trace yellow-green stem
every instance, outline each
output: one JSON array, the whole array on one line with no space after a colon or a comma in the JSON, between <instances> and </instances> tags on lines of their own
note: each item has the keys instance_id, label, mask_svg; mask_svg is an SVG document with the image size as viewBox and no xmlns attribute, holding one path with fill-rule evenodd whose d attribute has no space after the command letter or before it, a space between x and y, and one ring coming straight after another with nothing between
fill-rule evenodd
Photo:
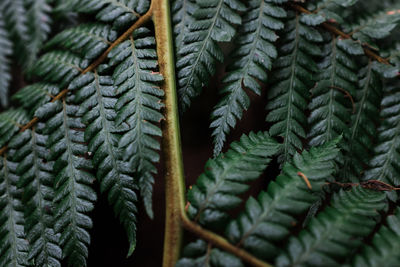
<instances>
[{"instance_id":1,"label":"yellow-green stem","mask_svg":"<svg viewBox=\"0 0 400 267\"><path fill-rule=\"evenodd\" d=\"M165 120L162 125L163 129L163 150L165 154L165 161L166 173L165 177L166 185L165 191L166 197L166 213L163 264L164 267L173 267L179 257L183 232L181 221L181 217L184 210L184 178L180 136L179 119L177 97L175 82L174 57L174 51L171 27L169 0L153 0L153 20L154 22L160 71L165 79L162 87L165 93Z\"/></svg>"}]
</instances>

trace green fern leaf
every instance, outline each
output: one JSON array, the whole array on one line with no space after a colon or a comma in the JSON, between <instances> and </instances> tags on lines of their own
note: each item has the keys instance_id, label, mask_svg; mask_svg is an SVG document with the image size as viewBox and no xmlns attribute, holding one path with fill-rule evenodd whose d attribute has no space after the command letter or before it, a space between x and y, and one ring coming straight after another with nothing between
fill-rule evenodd
<instances>
[{"instance_id":1,"label":"green fern leaf","mask_svg":"<svg viewBox=\"0 0 400 267\"><path fill-rule=\"evenodd\" d=\"M382 96L382 83L380 78L372 68L372 62L370 61L360 72L360 86L360 90L357 90L355 97L355 103L356 111L351 118L351 125L349 137L347 141L349 145L349 150L346 154L345 161L343 169L344 173L344 178L351 181L356 182L359 178L370 158L368 155L372 154L373 143L372 142L376 135L376 125L378 125L379 113L379 108Z\"/></svg>"},{"instance_id":2,"label":"green fern leaf","mask_svg":"<svg viewBox=\"0 0 400 267\"><path fill-rule=\"evenodd\" d=\"M137 189L136 182L133 177L133 173L127 161L122 161L122 156L118 149L118 143L121 135L116 133L122 132L121 127L115 127L114 122L117 115L113 108L118 99L116 97L115 90L111 77L98 75L96 71L95 73L88 73L79 77L70 84L69 90L79 90L76 94L76 100L84 111L83 121L87 126L85 133L85 140L88 144L88 151L93 154L92 161L96 170L96 176L100 183L101 191L109 191L108 198L127 233L130 245L129 256L133 251L136 244L136 216L137 210L136 206L137 198L135 191Z\"/></svg>"},{"instance_id":3,"label":"green fern leaf","mask_svg":"<svg viewBox=\"0 0 400 267\"><path fill-rule=\"evenodd\" d=\"M178 61L176 65L178 72L178 92L181 106L183 111L190 106L191 99L199 94L204 84L207 84L208 78L215 73L216 61L223 62L223 53L216 42L230 42L236 33L235 25L241 24L241 18L238 13L240 11L245 11L245 7L239 0L211 0L209 1L196 1L197 7L193 14L194 21L188 27L188 31L183 38L183 45L178 52Z\"/></svg>"},{"instance_id":4,"label":"green fern leaf","mask_svg":"<svg viewBox=\"0 0 400 267\"><path fill-rule=\"evenodd\" d=\"M223 227L229 217L227 211L239 205L242 201L237 195L241 194L247 191L249 187L246 182L252 181L259 177L266 168L270 161L270 157L276 154L281 146L274 140L269 137L268 133L259 132L258 134L250 133L249 136L243 135L239 142L232 143L231 148L228 152L208 161L205 167L205 172L201 175L188 193L188 200L190 204L188 211L189 216L208 228L219 228Z\"/></svg>"},{"instance_id":5,"label":"green fern leaf","mask_svg":"<svg viewBox=\"0 0 400 267\"><path fill-rule=\"evenodd\" d=\"M157 151L160 147L159 141L155 138L161 136L162 132L158 124L164 118L160 110L164 105L160 102L164 92L157 86L163 79L161 75L157 72L157 57L155 49L155 40L147 28L138 28L129 39L119 45L109 53L111 66L116 66L113 74L114 84L117 88L118 100L115 105L117 112L117 116L115 120L117 127L121 125L128 126L129 130L123 135L119 142L119 148L123 150L123 160L128 160L139 178L139 185L142 198L143 197L146 210L149 216L153 218L152 205L152 185L154 181L153 175L157 170L154 164L159 161L159 155Z\"/></svg>"},{"instance_id":6,"label":"green fern leaf","mask_svg":"<svg viewBox=\"0 0 400 267\"><path fill-rule=\"evenodd\" d=\"M213 133L215 147L214 148L214 156L218 155L221 151L226 138L231 128L235 127L237 119L241 119L243 111L248 109L250 104L250 100L243 87L248 88L258 95L261 93L261 87L258 81L266 82L267 78L266 70L271 70L272 60L277 57L277 52L273 43L278 37L274 31L283 29L284 25L280 20L286 16L286 12L281 8L274 4L275 1L265 0L253 0L248 3L248 9L242 23L238 30L239 37L235 41L237 48L230 57L233 61L224 80L225 85L220 93L225 95L215 108L212 114L212 120L211 127L214 128Z\"/></svg>"},{"instance_id":7,"label":"green fern leaf","mask_svg":"<svg viewBox=\"0 0 400 267\"><path fill-rule=\"evenodd\" d=\"M38 118L43 119L47 118L46 124L45 133L49 135L47 145L49 150L48 155L48 160L55 160L53 168L55 176L55 193L54 202L56 203L55 212L56 218L54 227L56 232L61 234L60 239L60 243L63 250L63 257L68 257L69 264L73 266L86 266L86 259L88 255L88 246L90 242L90 237L88 231L92 226L92 221L87 215L93 208L93 203L96 199L96 195L91 187L95 179L89 171L92 169L92 163L84 157L88 150L84 142L84 132L85 126L82 122L78 112L80 107L70 104L74 101L73 96L69 96L66 100L46 104L37 110L35 114Z\"/></svg>"},{"instance_id":8,"label":"green fern leaf","mask_svg":"<svg viewBox=\"0 0 400 267\"><path fill-rule=\"evenodd\" d=\"M396 207L395 215L392 215L386 218L387 226L382 226L376 234L375 234L371 245L365 245L361 253L356 255L352 262L352 266L359 267L389 266L394 267L400 265L400 258L398 254L400 247L400 209Z\"/></svg>"},{"instance_id":9,"label":"green fern leaf","mask_svg":"<svg viewBox=\"0 0 400 267\"><path fill-rule=\"evenodd\" d=\"M2 147L6 145L11 139L14 135L14 134L18 132L20 128L20 126L28 122L27 116L25 111L22 109L11 109L7 111L0 113L0 147Z\"/></svg>"},{"instance_id":10,"label":"green fern leaf","mask_svg":"<svg viewBox=\"0 0 400 267\"><path fill-rule=\"evenodd\" d=\"M29 243L29 249L28 260L33 261L38 266L61 266L60 260L63 252L59 246L59 235L54 232L54 225L53 202L54 192L53 188L54 178L52 171L54 162L50 162L46 160L47 151L45 146L47 140L46 136L38 133L44 129L45 124L41 123L34 129L25 131L16 136L9 145L13 154L12 158L14 162L18 162L16 173L19 177L18 186L24 190L22 201L24 205L25 228L26 238Z\"/></svg>"},{"instance_id":11,"label":"green fern leaf","mask_svg":"<svg viewBox=\"0 0 400 267\"><path fill-rule=\"evenodd\" d=\"M369 235L373 230L376 224L375 218L380 216L378 212L387 207L385 200L386 198L384 193L364 189L360 187L355 187L350 191L346 191L342 190L333 196L332 204L311 221L306 229L301 231L297 237L292 237L289 241L287 247L287 252L282 253L277 257L276 266L340 266L353 251L362 245L362 239Z\"/></svg>"},{"instance_id":12,"label":"green fern leaf","mask_svg":"<svg viewBox=\"0 0 400 267\"><path fill-rule=\"evenodd\" d=\"M10 82L11 78L10 69L10 64L9 59L12 53L12 44L10 40L9 34L6 30L1 8L0 9L0 48L1 46L0 53L0 106L4 108L8 106L8 95Z\"/></svg>"},{"instance_id":13,"label":"green fern leaf","mask_svg":"<svg viewBox=\"0 0 400 267\"><path fill-rule=\"evenodd\" d=\"M269 101L267 105L268 113L266 120L272 123L270 130L271 136L279 136L283 137L283 150L279 160L282 162L289 160L295 152L303 149L303 140L306 136L307 119L305 114L305 110L309 99L309 91L314 85L313 78L313 74L319 70L312 57L322 54L317 44L323 40L319 32L314 28L301 23L298 15L291 14L290 20L286 23L279 57L274 66L273 78L271 82L272 85L268 95Z\"/></svg>"},{"instance_id":14,"label":"green fern leaf","mask_svg":"<svg viewBox=\"0 0 400 267\"><path fill-rule=\"evenodd\" d=\"M78 54L83 58L90 60L94 59L101 55L117 37L117 32L111 29L109 25L97 23L93 24L84 24L65 30L58 34L53 38L46 44L45 49L52 49L56 48L71 51Z\"/></svg>"},{"instance_id":15,"label":"green fern leaf","mask_svg":"<svg viewBox=\"0 0 400 267\"><path fill-rule=\"evenodd\" d=\"M306 24L316 26L321 24L324 22L329 21L336 22L340 24L345 24L345 19L343 18L344 14L344 8L348 8L356 4L359 0L334 0L336 1L328 0L321 0L323 1L318 1L316 5L310 2L309 5L308 10L313 11L312 13L308 14L302 14L300 20Z\"/></svg>"},{"instance_id":16,"label":"green fern leaf","mask_svg":"<svg viewBox=\"0 0 400 267\"><path fill-rule=\"evenodd\" d=\"M187 34L189 25L194 22L193 14L196 8L195 0L175 0L172 4L171 10L173 15L172 21L174 25L174 33L175 43L174 41L175 48L175 52L179 51L183 46L183 40L185 35Z\"/></svg>"},{"instance_id":17,"label":"green fern leaf","mask_svg":"<svg viewBox=\"0 0 400 267\"><path fill-rule=\"evenodd\" d=\"M261 192L257 200L251 197L247 202L245 207L245 211L240 214L237 219L232 220L228 225L226 229L226 235L230 242L245 249L256 256L262 259L271 259L279 253L277 243L289 235L289 228L293 227L297 220L294 216L302 214L309 209L312 204L318 199L318 192L320 192L326 181L330 179L335 170L334 160L338 153L336 146L338 139L319 147L313 147L309 152L305 151L301 154L295 154L292 163L286 162L281 173L276 180L270 183L266 192ZM308 187L302 176L307 177L310 184Z\"/></svg>"},{"instance_id":18,"label":"green fern leaf","mask_svg":"<svg viewBox=\"0 0 400 267\"><path fill-rule=\"evenodd\" d=\"M244 266L241 261L232 255L228 253L212 247L202 240L197 240L197 241L190 243L186 245L183 251L183 257L177 262L176 267L184 267L188 266L199 267L205 266L214 267L223 267L227 266L238 267L242 267Z\"/></svg>"}]
</instances>

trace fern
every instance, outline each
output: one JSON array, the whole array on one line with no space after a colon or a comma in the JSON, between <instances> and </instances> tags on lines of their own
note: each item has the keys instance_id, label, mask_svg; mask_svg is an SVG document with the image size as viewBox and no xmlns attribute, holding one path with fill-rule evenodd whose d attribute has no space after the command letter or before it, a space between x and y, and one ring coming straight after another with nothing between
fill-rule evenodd
<instances>
[{"instance_id":1,"label":"fern","mask_svg":"<svg viewBox=\"0 0 400 267\"><path fill-rule=\"evenodd\" d=\"M359 187L355 188L347 192L343 190L333 196L332 204L311 221L306 229L300 232L298 236L290 239L287 246L287 252L283 253L277 257L276 266L306 266L310 265L315 266L339 266L346 258L350 256L351 252L362 244L362 239L369 235L373 230L376 223L373 217L379 217L378 212L385 208L385 194L363 189Z\"/></svg>"},{"instance_id":2,"label":"fern","mask_svg":"<svg viewBox=\"0 0 400 267\"><path fill-rule=\"evenodd\" d=\"M183 38L182 47L178 47L178 55L179 59L177 63L178 75L178 88L180 103L183 111L190 106L191 99L198 95L208 78L215 73L216 63L223 61L223 54L221 50L218 46L218 42L230 42L236 33L235 25L241 24L242 20L237 12L241 11L245 11L245 6L237 0L213 0L211 1L200 1L196 2L197 7L193 14L194 22L188 25L188 29ZM179 41L175 44L179 45Z\"/></svg>"},{"instance_id":3,"label":"fern","mask_svg":"<svg viewBox=\"0 0 400 267\"><path fill-rule=\"evenodd\" d=\"M2 49L0 51L0 106L4 107L8 106L8 90L11 78L9 63L9 59L12 53L12 46L8 32L6 31L4 19L1 15L0 20L0 45Z\"/></svg>"},{"instance_id":4,"label":"fern","mask_svg":"<svg viewBox=\"0 0 400 267\"><path fill-rule=\"evenodd\" d=\"M256 0L249 2L248 9L241 25L238 30L238 35L241 36L234 41L239 49L235 50L231 56L233 63L228 69L228 73L224 79L225 87L219 92L225 95L215 108L212 114L213 121L211 124L215 144L214 151L214 156L218 155L222 149L226 136L230 129L235 127L236 123L236 119L241 119L243 110L249 109L250 101L243 87L248 88L258 95L261 93L258 81L266 82L267 78L266 70L271 70L272 60L277 57L277 52L272 43L278 38L274 31L282 29L284 26L280 19L286 16L286 12L281 8L275 5L273 1Z\"/></svg>"}]
</instances>

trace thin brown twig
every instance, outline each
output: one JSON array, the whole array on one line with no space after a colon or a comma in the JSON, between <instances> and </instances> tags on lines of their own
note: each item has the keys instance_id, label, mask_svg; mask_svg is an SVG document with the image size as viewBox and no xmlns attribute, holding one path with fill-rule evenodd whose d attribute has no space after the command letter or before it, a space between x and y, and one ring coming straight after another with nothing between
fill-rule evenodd
<instances>
[{"instance_id":1,"label":"thin brown twig","mask_svg":"<svg viewBox=\"0 0 400 267\"><path fill-rule=\"evenodd\" d=\"M335 89L340 91L344 93L350 100L352 104L352 113L354 114L356 111L355 103L353 98L350 93L346 90L340 87L334 86L330 86L329 88Z\"/></svg>"}]
</instances>

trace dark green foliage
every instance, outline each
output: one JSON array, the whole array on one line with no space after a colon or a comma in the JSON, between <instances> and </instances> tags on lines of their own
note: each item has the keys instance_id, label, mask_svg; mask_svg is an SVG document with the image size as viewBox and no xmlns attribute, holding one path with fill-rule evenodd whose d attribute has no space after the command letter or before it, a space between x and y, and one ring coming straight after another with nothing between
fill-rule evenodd
<instances>
[{"instance_id":1,"label":"dark green foliage","mask_svg":"<svg viewBox=\"0 0 400 267\"><path fill-rule=\"evenodd\" d=\"M173 15L172 20L174 24L175 46L176 53L183 46L183 40L185 35L189 29L189 25L194 22L193 14L196 9L196 5L195 0L176 0L172 2L171 11Z\"/></svg>"},{"instance_id":2,"label":"dark green foliage","mask_svg":"<svg viewBox=\"0 0 400 267\"><path fill-rule=\"evenodd\" d=\"M293 227L297 222L296 215L302 215L318 198L317 193L321 191L326 181L332 179L332 175L335 171L335 167L334 160L338 153L336 146L337 140L316 148L312 148L309 152L303 151L302 155L295 154L291 163L287 162L284 166L282 172L275 181L271 181L266 192L262 191L259 195L257 200L250 197L245 206L245 211L240 214L237 219L230 222L226 229L225 233L229 240L237 246L245 248L249 252L262 259L271 259L279 253L279 249L277 243L285 238L289 235L289 228ZM311 190L307 185L301 175L306 176L311 184Z\"/></svg>"},{"instance_id":3,"label":"dark green foliage","mask_svg":"<svg viewBox=\"0 0 400 267\"><path fill-rule=\"evenodd\" d=\"M217 42L230 42L236 33L235 25L239 25L242 21L238 11L245 11L245 7L239 0L209 0L207 1L196 1L197 8L192 14L194 21L187 25L187 32L183 31L183 39L182 46L179 48L179 42L175 43L178 45L178 60L176 64L177 69L179 101L183 111L190 106L191 99L197 96L200 92L203 86L208 84L209 77L215 73L216 63L223 61L223 54Z\"/></svg>"},{"instance_id":4,"label":"dark green foliage","mask_svg":"<svg viewBox=\"0 0 400 267\"><path fill-rule=\"evenodd\" d=\"M239 259L230 254L220 250L216 248L212 248L211 244L207 245L206 241L198 240L187 245L184 249L183 254L183 258L177 262L176 267L185 267L189 266L196 267L201 267L205 266L214 267L223 267L227 266L236 267L240 267L244 266Z\"/></svg>"},{"instance_id":5,"label":"dark green foliage","mask_svg":"<svg viewBox=\"0 0 400 267\"><path fill-rule=\"evenodd\" d=\"M326 21L330 21L337 22L341 24L345 23L345 18L344 20L345 15L348 15L345 8L349 8L358 2L358 0L334 0L336 1L329 0L313 1L318 3L315 4L309 4L309 10L314 12L310 14L301 14L301 21L307 24L316 26Z\"/></svg>"},{"instance_id":6,"label":"dark green foliage","mask_svg":"<svg viewBox=\"0 0 400 267\"><path fill-rule=\"evenodd\" d=\"M271 136L279 136L283 137L283 150L280 158L280 162L289 160L296 151L300 151L303 147L303 140L306 136L307 116L306 118L305 110L309 101L309 92L313 85L313 74L317 72L318 68L312 56L321 55L321 50L317 44L322 42L322 35L314 28L308 26L300 21L300 17L291 13L282 36L282 40L280 44L279 57L274 65L274 71L272 75L271 87L268 93L269 101L267 105L269 112L266 120L272 123L270 130Z\"/></svg>"},{"instance_id":7,"label":"dark green foliage","mask_svg":"<svg viewBox=\"0 0 400 267\"><path fill-rule=\"evenodd\" d=\"M85 140L88 144L88 150L92 155L92 161L96 170L96 174L102 192L108 191L108 198L110 203L114 206L114 210L124 227L127 233L130 245L129 256L133 251L136 244L136 216L137 210L136 206L137 198L135 191L137 189L136 182L133 177L133 171L128 162L121 159L121 154L118 148L118 144L121 136L120 132L126 132L127 127L116 127L114 122L118 113L113 109L118 99L116 97L116 89L113 85L113 80L108 76L103 76L96 73L88 73L79 77L70 84L69 90L79 90L76 94L76 100L85 114L82 119L87 126L85 130Z\"/></svg>"},{"instance_id":8,"label":"dark green foliage","mask_svg":"<svg viewBox=\"0 0 400 267\"><path fill-rule=\"evenodd\" d=\"M280 147L266 132L259 132L258 134L250 133L249 136L243 135L240 142L235 142L231 144L231 148L228 152L208 161L205 167L205 172L198 178L197 182L188 193L189 209L189 215L201 224L211 228L219 228L223 227L229 217L227 211L232 209L239 205L242 201L237 195L242 194L247 191L249 187L246 183L254 180L259 177L269 162L271 157L277 153Z\"/></svg>"},{"instance_id":9,"label":"dark green foliage","mask_svg":"<svg viewBox=\"0 0 400 267\"><path fill-rule=\"evenodd\" d=\"M154 48L155 44L155 40L147 28L138 28L129 39L119 45L109 54L110 60L110 65L116 66L113 74L114 84L117 88L118 101L116 102L114 107L117 112L115 120L116 126L122 126L130 128L123 135L119 142L119 148L122 149L123 160L129 160L130 165L134 170L139 178L138 182L147 212L150 217L153 217L152 206L152 185L154 181L153 175L157 170L154 164L159 161L159 155L157 151L160 149L160 143L154 138L162 136L162 134L159 124L164 118L160 110L163 106L161 99L165 93L158 86L163 79L161 75L157 72L158 65L156 52Z\"/></svg>"},{"instance_id":10,"label":"dark green foliage","mask_svg":"<svg viewBox=\"0 0 400 267\"><path fill-rule=\"evenodd\" d=\"M306 229L301 231L297 237L291 237L288 243L286 252L282 253L277 257L276 266L340 266L350 256L351 252L363 244L363 239L373 231L377 217L379 217L378 211L385 209L385 193L364 189L360 187L355 187L349 191L343 190L333 196L332 204L323 211L309 223Z\"/></svg>"},{"instance_id":11,"label":"dark green foliage","mask_svg":"<svg viewBox=\"0 0 400 267\"><path fill-rule=\"evenodd\" d=\"M19 176L18 187L24 188L22 199L24 207L24 216L25 222L24 229L29 245L28 261L35 262L35 266L61 266L60 261L63 252L59 246L59 234L55 234L54 229L54 206L53 204L54 192L53 188L54 178L52 171L54 162L46 160L47 152L46 147L47 137L39 133L43 129L45 125L41 123L35 129L26 131L16 136L10 144L13 161L18 162L15 174Z\"/></svg>"},{"instance_id":12,"label":"dark green foliage","mask_svg":"<svg viewBox=\"0 0 400 267\"><path fill-rule=\"evenodd\" d=\"M398 252L400 248L400 209L396 207L395 215L391 215L386 218L387 226L382 226L376 234L375 234L371 245L365 245L361 253L356 256L352 262L352 266L360 267L364 267L385 266L392 267L399 266L400 262L400 258Z\"/></svg>"},{"instance_id":13,"label":"dark green foliage","mask_svg":"<svg viewBox=\"0 0 400 267\"><path fill-rule=\"evenodd\" d=\"M0 105L5 108L8 104L8 90L11 78L9 62L9 58L12 53L12 44L10 40L9 33L6 31L4 19L0 11L0 48L1 46L0 53Z\"/></svg>"},{"instance_id":14,"label":"dark green foliage","mask_svg":"<svg viewBox=\"0 0 400 267\"><path fill-rule=\"evenodd\" d=\"M273 44L278 38L275 31L283 29L284 25L280 20L286 16L286 12L282 8L277 6L274 1L266 0L255 0L249 1L247 10L241 25L238 30L238 37L235 41L237 48L230 56L232 63L228 69L228 73L224 79L224 87L219 93L225 95L213 110L211 127L214 128L213 133L215 147L214 148L214 156L218 155L221 151L230 129L235 127L237 119L241 119L243 111L248 109L250 104L250 100L243 88L247 88L259 95L261 94L261 87L259 82L266 82L267 78L267 71L271 69L272 60L277 57L277 52ZM283 0L279 2L286 2Z\"/></svg>"},{"instance_id":15,"label":"dark green foliage","mask_svg":"<svg viewBox=\"0 0 400 267\"><path fill-rule=\"evenodd\" d=\"M54 161L53 171L55 176L54 182L55 194L54 200L55 204L55 221L54 228L57 233L61 233L60 239L60 243L63 249L63 257L68 257L69 264L73 266L85 266L88 253L88 246L90 242L90 237L88 231L92 226L92 220L88 217L87 213L93 210L93 204L96 199L96 195L92 188L94 178L91 173L92 165L91 161L85 158L85 154L88 150L84 142L84 132L85 126L82 122L78 112L80 107L72 104L73 97L71 96L64 100L44 105L36 111L35 115L42 119L47 119L46 124L45 132L48 136L47 146L49 150L46 159Z\"/></svg>"},{"instance_id":16,"label":"dark green foliage","mask_svg":"<svg viewBox=\"0 0 400 267\"><path fill-rule=\"evenodd\" d=\"M26 112L22 109L11 109L5 112L1 113L0 114L0 147L4 146L10 141L14 134L18 132L19 130L20 125L22 125L28 121L27 119Z\"/></svg>"}]
</instances>

